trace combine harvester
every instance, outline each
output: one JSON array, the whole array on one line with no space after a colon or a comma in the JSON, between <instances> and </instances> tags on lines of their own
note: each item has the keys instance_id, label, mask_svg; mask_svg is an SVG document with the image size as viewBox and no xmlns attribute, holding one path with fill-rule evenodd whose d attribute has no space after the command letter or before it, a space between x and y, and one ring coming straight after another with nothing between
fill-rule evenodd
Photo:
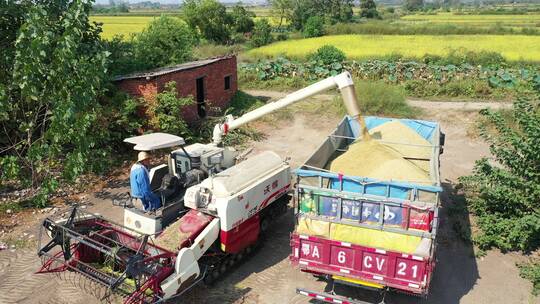
<instances>
[{"instance_id":1,"label":"combine harvester","mask_svg":"<svg viewBox=\"0 0 540 304\"><path fill-rule=\"evenodd\" d=\"M421 296L427 296L435 264L436 238L439 219L439 196L442 190L439 178L439 155L443 152L444 138L437 123L419 120L372 117L346 116L331 134L297 171L296 198L296 225L291 237L292 253L289 260L303 271L326 280L333 291L334 283L379 290L382 294L381 304L388 289ZM331 303L368 303L332 293L326 293L297 288L299 294Z\"/></svg>"},{"instance_id":2,"label":"combine harvester","mask_svg":"<svg viewBox=\"0 0 540 304\"><path fill-rule=\"evenodd\" d=\"M270 220L286 210L291 179L289 165L273 152L265 152L229 167L232 155L227 148L219 148L222 138L227 132L284 107L331 88L339 87L349 115L355 116L359 114L351 75L346 72L312 85L243 115L237 119L228 116L225 123L216 125L213 134L213 144L195 144L182 149L183 140L168 135L146 136L132 138L125 141L134 144L136 150L149 150L178 145L182 148L172 152L167 165L161 166L159 170L151 170L153 176L164 176L161 189L174 193L189 185L181 202L188 210L181 216L177 202L170 208L166 203L161 216L153 216L133 208L126 209L124 218L126 225L117 224L100 216L75 209L67 219L56 221L47 218L42 225L38 254L44 261L39 273L73 271L106 286L112 292L117 292L125 297L124 303L154 303L176 298L200 281L211 283L250 253L260 240L265 231L271 229ZM167 219L182 216L167 227L163 217L165 211ZM208 175L202 182L198 178Z\"/></svg>"}]
</instances>

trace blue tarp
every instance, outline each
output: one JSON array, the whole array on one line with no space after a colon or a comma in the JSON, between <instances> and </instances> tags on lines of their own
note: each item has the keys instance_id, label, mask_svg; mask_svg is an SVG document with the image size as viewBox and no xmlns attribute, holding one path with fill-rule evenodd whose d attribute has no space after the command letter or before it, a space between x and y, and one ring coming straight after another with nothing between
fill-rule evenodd
<instances>
[{"instance_id":1,"label":"blue tarp","mask_svg":"<svg viewBox=\"0 0 540 304\"><path fill-rule=\"evenodd\" d=\"M409 199L409 191L415 189L433 192L442 192L442 188L437 186L419 185L411 183L397 182L378 181L374 179L364 177L346 176L342 176L343 184L343 191L358 193L363 193L373 195L402 199ZM331 180L330 188L338 190L340 189L340 181L339 175L334 173L317 171L313 170L298 169L294 172L297 176L304 177L316 177L320 176Z\"/></svg>"},{"instance_id":2,"label":"blue tarp","mask_svg":"<svg viewBox=\"0 0 540 304\"><path fill-rule=\"evenodd\" d=\"M432 142L433 133L438 123L422 120L402 119L386 118L370 116L365 116L366 126L369 130L390 121L397 120L406 125L428 141ZM348 116L347 117L348 123L355 138L358 138L359 134L359 125L357 121Z\"/></svg>"},{"instance_id":3,"label":"blue tarp","mask_svg":"<svg viewBox=\"0 0 540 304\"><path fill-rule=\"evenodd\" d=\"M347 192L360 193L402 199L410 199L410 190L415 189L433 192L442 192L442 188L437 186L418 185L413 183L380 181L366 177L348 176L341 176L341 182L338 174L313 170L297 169L294 174L303 177L313 177L320 176L330 179L330 188L339 190L342 184L342 190ZM437 127L437 123L423 120L401 119L396 119L408 126L417 133L428 141L433 142L433 134ZM371 129L388 122L397 120L392 118L385 118L370 116L365 116L366 128ZM359 122L347 115L347 122L354 137L358 139L359 133Z\"/></svg>"}]
</instances>

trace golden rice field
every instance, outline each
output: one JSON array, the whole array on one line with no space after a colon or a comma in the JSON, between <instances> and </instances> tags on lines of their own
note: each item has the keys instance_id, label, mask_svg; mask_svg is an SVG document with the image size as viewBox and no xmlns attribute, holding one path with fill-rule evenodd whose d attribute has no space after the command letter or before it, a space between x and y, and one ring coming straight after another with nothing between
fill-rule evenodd
<instances>
[{"instance_id":1,"label":"golden rice field","mask_svg":"<svg viewBox=\"0 0 540 304\"><path fill-rule=\"evenodd\" d=\"M132 34L140 32L155 18L159 18L159 16L91 16L90 20L95 22L99 22L103 23L102 27L103 31L101 36L106 39L110 39L116 35L124 35L125 38ZM279 18L273 17L256 17L255 20L264 18L268 19L270 24L274 26L279 26ZM284 20L283 25L288 24Z\"/></svg>"},{"instance_id":2,"label":"golden rice field","mask_svg":"<svg viewBox=\"0 0 540 304\"><path fill-rule=\"evenodd\" d=\"M477 25L482 26L487 26L496 25L518 27L540 27L540 14L514 15L456 15L452 13L439 13L435 15L424 15L418 14L412 15L408 15L401 17L401 20L410 23L446 23L462 25L469 25L473 26Z\"/></svg>"},{"instance_id":3,"label":"golden rice field","mask_svg":"<svg viewBox=\"0 0 540 304\"><path fill-rule=\"evenodd\" d=\"M520 60L540 62L540 36L510 35L448 35L444 36L424 35L337 35L305 39L284 41L250 50L247 54L249 58L269 58L283 55L294 58L302 58L324 45L333 45L345 52L348 58L357 59L375 58L397 54L410 58L419 58L426 54L445 56L451 49L463 49L473 51L494 51L503 55L506 59L514 61Z\"/></svg>"},{"instance_id":4,"label":"golden rice field","mask_svg":"<svg viewBox=\"0 0 540 304\"><path fill-rule=\"evenodd\" d=\"M103 31L101 36L106 39L110 39L116 35L123 35L127 37L131 34L141 32L147 25L150 22L155 18L159 18L152 16L91 16L89 21L99 22L103 23L102 27Z\"/></svg>"}]
</instances>

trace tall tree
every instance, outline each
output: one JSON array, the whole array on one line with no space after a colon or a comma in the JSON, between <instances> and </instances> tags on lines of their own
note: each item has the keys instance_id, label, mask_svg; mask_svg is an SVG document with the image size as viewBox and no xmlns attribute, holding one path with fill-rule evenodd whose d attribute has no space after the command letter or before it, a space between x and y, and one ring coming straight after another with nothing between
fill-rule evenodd
<instances>
[{"instance_id":1,"label":"tall tree","mask_svg":"<svg viewBox=\"0 0 540 304\"><path fill-rule=\"evenodd\" d=\"M95 148L103 135L95 124L99 116L99 107L96 103L96 99L103 91L108 61L106 52L99 37L100 29L89 22L89 13L91 9L91 1L76 0L71 2L65 1L48 1L38 2L27 9L20 26L16 31L17 40L9 45L12 49L13 58L7 79L3 79L0 88L0 123L3 141L0 149L1 179L14 178L38 190L37 200L40 204L44 203L48 193L57 186L58 170L65 179L72 179L85 170L106 163L95 160L104 154ZM25 5L21 2L13 1L14 5Z\"/></svg>"},{"instance_id":2,"label":"tall tree","mask_svg":"<svg viewBox=\"0 0 540 304\"><path fill-rule=\"evenodd\" d=\"M200 33L205 39L223 44L229 42L233 24L233 20L230 14L228 14L224 5L215 0L186 0L182 8L184 18L189 26Z\"/></svg>"},{"instance_id":3,"label":"tall tree","mask_svg":"<svg viewBox=\"0 0 540 304\"><path fill-rule=\"evenodd\" d=\"M142 32L135 35L134 46L134 51L137 62L141 63L140 69L147 69L181 63L192 59L192 49L196 42L195 35L185 22L177 18L173 17L162 16L149 24Z\"/></svg>"},{"instance_id":4,"label":"tall tree","mask_svg":"<svg viewBox=\"0 0 540 304\"><path fill-rule=\"evenodd\" d=\"M233 22L234 30L238 33L246 33L251 32L254 26L254 22L253 18L255 17L255 13L252 12L245 9L241 2L238 2L233 8L231 15Z\"/></svg>"},{"instance_id":5,"label":"tall tree","mask_svg":"<svg viewBox=\"0 0 540 304\"><path fill-rule=\"evenodd\" d=\"M422 0L406 0L405 3L405 8L409 11L414 11L422 9L424 6L424 1Z\"/></svg>"},{"instance_id":6,"label":"tall tree","mask_svg":"<svg viewBox=\"0 0 540 304\"><path fill-rule=\"evenodd\" d=\"M360 16L364 18L379 18L379 14L376 7L376 3L372 0L361 0L360 5L361 10L360 12Z\"/></svg>"},{"instance_id":7,"label":"tall tree","mask_svg":"<svg viewBox=\"0 0 540 304\"><path fill-rule=\"evenodd\" d=\"M272 15L278 17L280 21L279 22L278 27L281 28L282 26L284 21L290 19L292 13L293 7L293 0L272 0L270 1L272 8Z\"/></svg>"}]
</instances>

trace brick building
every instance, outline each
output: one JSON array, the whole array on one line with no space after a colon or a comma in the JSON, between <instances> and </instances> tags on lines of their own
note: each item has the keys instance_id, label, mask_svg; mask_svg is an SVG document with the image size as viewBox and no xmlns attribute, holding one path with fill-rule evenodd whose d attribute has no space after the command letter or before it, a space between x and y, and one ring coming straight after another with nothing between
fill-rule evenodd
<instances>
[{"instance_id":1,"label":"brick building","mask_svg":"<svg viewBox=\"0 0 540 304\"><path fill-rule=\"evenodd\" d=\"M218 108L222 110L226 108L237 90L237 65L236 56L230 56L213 58L185 63L174 66L161 68L149 71L120 76L114 79L116 86L120 89L135 97L144 97L147 102L153 102L157 93L162 92L165 86L168 82L175 81L179 98L182 97L192 96L195 102L193 105L187 106L182 111L184 118L188 123L192 123L205 116L210 113L216 112Z\"/></svg>"}]
</instances>

